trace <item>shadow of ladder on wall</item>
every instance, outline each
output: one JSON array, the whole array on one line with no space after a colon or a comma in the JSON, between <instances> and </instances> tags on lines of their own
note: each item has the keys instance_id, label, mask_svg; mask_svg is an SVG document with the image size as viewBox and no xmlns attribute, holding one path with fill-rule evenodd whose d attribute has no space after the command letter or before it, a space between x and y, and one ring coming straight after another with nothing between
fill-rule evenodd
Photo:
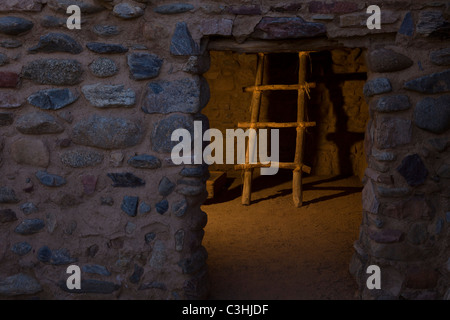
<instances>
[{"instance_id":1,"label":"shadow of ladder on wall","mask_svg":"<svg viewBox=\"0 0 450 320\"><path fill-rule=\"evenodd\" d=\"M306 83L306 73L307 61L309 56L309 52L299 52L299 79L298 84L290 85L263 85L263 79L264 65L268 55L261 53L258 54L258 59L255 86L243 88L245 92L253 92L251 103L251 118L250 122L238 123L238 128L250 128L249 139L246 149L245 164L239 164L235 166L235 170L244 170L244 176L242 198L242 205L251 205L251 190L253 170L257 168L269 167L275 163L265 164L256 162L256 129L273 128L296 128L297 132L296 139L296 146L294 162L278 162L279 169L293 169L293 201L295 207L301 207L303 202L302 189L302 172L311 173L311 168L303 164L304 135L306 128L315 126L316 122L305 122L306 100L306 95L309 95L309 88L315 88L315 83ZM259 122L262 92L271 90L293 90L298 91L297 110L297 117L296 122L283 123L265 122Z\"/></svg>"}]
</instances>

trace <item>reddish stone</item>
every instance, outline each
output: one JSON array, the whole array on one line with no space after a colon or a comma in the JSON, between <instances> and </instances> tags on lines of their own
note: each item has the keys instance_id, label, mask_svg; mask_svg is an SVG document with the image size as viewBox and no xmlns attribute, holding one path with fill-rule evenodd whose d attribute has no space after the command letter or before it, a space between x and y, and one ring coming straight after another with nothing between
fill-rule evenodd
<instances>
[{"instance_id":1,"label":"reddish stone","mask_svg":"<svg viewBox=\"0 0 450 320\"><path fill-rule=\"evenodd\" d=\"M358 4L353 2L341 1L330 3L326 3L322 1L314 1L309 4L309 13L325 14L336 13L341 14L354 12L359 11Z\"/></svg>"},{"instance_id":2,"label":"reddish stone","mask_svg":"<svg viewBox=\"0 0 450 320\"><path fill-rule=\"evenodd\" d=\"M0 88L15 88L18 86L19 80L19 76L17 73L11 72L0 72Z\"/></svg>"},{"instance_id":3,"label":"reddish stone","mask_svg":"<svg viewBox=\"0 0 450 320\"><path fill-rule=\"evenodd\" d=\"M228 8L228 12L232 14L241 15L260 15L262 14L261 7L258 5L244 5L240 6L233 6Z\"/></svg>"},{"instance_id":4,"label":"reddish stone","mask_svg":"<svg viewBox=\"0 0 450 320\"><path fill-rule=\"evenodd\" d=\"M97 177L93 175L84 175L81 180L83 185L84 191L85 194L90 195L94 193L95 191L96 186L97 182Z\"/></svg>"},{"instance_id":5,"label":"reddish stone","mask_svg":"<svg viewBox=\"0 0 450 320\"><path fill-rule=\"evenodd\" d=\"M17 108L21 106L22 104L17 97L17 95L15 95L9 92L0 92L0 108L7 108L5 109Z\"/></svg>"},{"instance_id":6,"label":"reddish stone","mask_svg":"<svg viewBox=\"0 0 450 320\"><path fill-rule=\"evenodd\" d=\"M422 268L414 268L407 271L405 284L407 288L416 289L428 289L436 287L439 278L439 274L435 270Z\"/></svg>"},{"instance_id":7,"label":"reddish stone","mask_svg":"<svg viewBox=\"0 0 450 320\"><path fill-rule=\"evenodd\" d=\"M378 243L394 243L402 241L403 236L403 232L399 230L395 230L389 229L378 230L368 229L368 234L370 238L374 241Z\"/></svg>"}]
</instances>

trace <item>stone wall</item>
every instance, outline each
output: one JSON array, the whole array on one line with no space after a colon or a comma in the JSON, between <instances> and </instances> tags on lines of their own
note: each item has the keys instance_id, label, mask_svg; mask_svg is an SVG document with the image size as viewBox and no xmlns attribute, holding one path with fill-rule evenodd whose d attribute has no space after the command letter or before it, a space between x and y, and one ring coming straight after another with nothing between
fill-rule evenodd
<instances>
[{"instance_id":1,"label":"stone wall","mask_svg":"<svg viewBox=\"0 0 450 320\"><path fill-rule=\"evenodd\" d=\"M225 4L213 0L169 4L165 1L7 0L0 3L0 230L0 293L1 297L78 298L192 299L206 297L208 292L207 253L201 245L206 216L199 207L205 198L206 166L174 166L170 160L172 130L182 127L191 130L195 119L206 120L200 113L209 100L208 82L200 76L209 69L209 51L221 48L246 52L315 50L346 47L368 49L369 79L363 90L370 108L370 118L366 134L365 148L368 163L363 194L363 221L350 268L359 283L361 298L449 298L449 225L450 221L449 144L449 5L444 0L418 4L411 1L375 1L383 10L381 31L366 28L366 3L359 1L229 1ZM65 286L66 266L77 263L82 269L82 291L69 293ZM365 290L365 267L378 263L384 280L382 291ZM65 9L70 3L80 5L82 12L82 30L67 30Z\"/></svg>"}]
</instances>

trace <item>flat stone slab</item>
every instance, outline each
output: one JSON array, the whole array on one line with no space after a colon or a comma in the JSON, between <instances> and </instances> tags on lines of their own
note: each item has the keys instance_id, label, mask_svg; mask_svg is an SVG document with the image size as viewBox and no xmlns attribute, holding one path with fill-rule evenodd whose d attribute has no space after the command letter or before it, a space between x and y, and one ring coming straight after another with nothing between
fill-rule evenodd
<instances>
[{"instance_id":1,"label":"flat stone slab","mask_svg":"<svg viewBox=\"0 0 450 320\"><path fill-rule=\"evenodd\" d=\"M35 294L42 291L42 287L38 281L34 278L25 274L20 273L3 279L0 282L0 295L5 296L11 296L30 295Z\"/></svg>"},{"instance_id":2,"label":"flat stone slab","mask_svg":"<svg viewBox=\"0 0 450 320\"><path fill-rule=\"evenodd\" d=\"M433 64L440 66L449 66L450 64L450 47L448 48L446 48L439 50L434 51L430 53L430 59Z\"/></svg>"},{"instance_id":3,"label":"flat stone slab","mask_svg":"<svg viewBox=\"0 0 450 320\"><path fill-rule=\"evenodd\" d=\"M0 33L2 33L8 35L18 35L26 32L32 29L34 25L31 21L23 18L11 16L8 16L4 17L0 17Z\"/></svg>"},{"instance_id":4,"label":"flat stone slab","mask_svg":"<svg viewBox=\"0 0 450 320\"><path fill-rule=\"evenodd\" d=\"M380 98L377 102L373 108L374 111L383 112L391 112L402 111L407 110L411 108L411 104L407 95L391 95L393 96L388 96Z\"/></svg>"},{"instance_id":5,"label":"flat stone slab","mask_svg":"<svg viewBox=\"0 0 450 320\"><path fill-rule=\"evenodd\" d=\"M78 61L69 59L41 59L30 62L22 68L22 74L23 78L32 80L40 84L47 85L74 85L80 83L83 70L81 65Z\"/></svg>"},{"instance_id":6,"label":"flat stone slab","mask_svg":"<svg viewBox=\"0 0 450 320\"><path fill-rule=\"evenodd\" d=\"M14 232L23 235L29 235L34 234L40 231L45 227L45 223L43 220L39 219L26 219L20 223L15 229Z\"/></svg>"},{"instance_id":7,"label":"flat stone slab","mask_svg":"<svg viewBox=\"0 0 450 320\"><path fill-rule=\"evenodd\" d=\"M112 107L129 107L133 106L136 102L136 96L135 92L131 89L125 89L124 85L104 85L101 83L90 85L86 85L82 87L82 91L86 99L94 106L99 108Z\"/></svg>"},{"instance_id":8,"label":"flat stone slab","mask_svg":"<svg viewBox=\"0 0 450 320\"><path fill-rule=\"evenodd\" d=\"M423 93L432 94L450 92L450 69L442 72L436 73L422 77L409 81L404 84L404 88L406 89Z\"/></svg>"},{"instance_id":9,"label":"flat stone slab","mask_svg":"<svg viewBox=\"0 0 450 320\"><path fill-rule=\"evenodd\" d=\"M163 119L157 123L153 131L151 140L152 142L152 150L158 152L165 152L170 153L173 147L180 142L170 140L174 130L182 128L187 130L191 133L191 137L193 137L193 130L194 128L193 119L187 115L183 114L175 114Z\"/></svg>"},{"instance_id":10,"label":"flat stone slab","mask_svg":"<svg viewBox=\"0 0 450 320\"><path fill-rule=\"evenodd\" d=\"M129 3L120 3L116 5L115 5L113 9L113 15L115 16L126 20L138 18L144 14L144 10L137 6L134 6Z\"/></svg>"},{"instance_id":11,"label":"flat stone slab","mask_svg":"<svg viewBox=\"0 0 450 320\"><path fill-rule=\"evenodd\" d=\"M112 187L132 187L130 188L140 187L145 185L145 181L131 173L127 172L123 173L108 173L107 176L111 179L113 183Z\"/></svg>"},{"instance_id":12,"label":"flat stone slab","mask_svg":"<svg viewBox=\"0 0 450 320\"><path fill-rule=\"evenodd\" d=\"M30 104L41 109L46 110L58 110L67 106L71 104L76 101L79 97L78 93L73 93L70 89L67 88L63 89L53 89L41 90L29 96L27 100Z\"/></svg>"},{"instance_id":13,"label":"flat stone slab","mask_svg":"<svg viewBox=\"0 0 450 320\"><path fill-rule=\"evenodd\" d=\"M255 32L251 35L254 38L270 40L283 39L296 39L318 37L326 35L326 28L324 24L315 22L308 22L299 17L282 17L278 18L272 17L264 17L255 28Z\"/></svg>"}]
</instances>

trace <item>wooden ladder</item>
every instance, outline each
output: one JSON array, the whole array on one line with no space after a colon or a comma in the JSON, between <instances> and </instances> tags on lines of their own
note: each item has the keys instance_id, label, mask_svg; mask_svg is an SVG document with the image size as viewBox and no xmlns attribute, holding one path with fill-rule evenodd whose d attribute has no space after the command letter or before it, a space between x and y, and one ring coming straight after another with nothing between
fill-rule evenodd
<instances>
[{"instance_id":1,"label":"wooden ladder","mask_svg":"<svg viewBox=\"0 0 450 320\"><path fill-rule=\"evenodd\" d=\"M293 200L295 207L302 207L302 172L311 173L311 168L303 164L303 154L304 134L307 127L315 126L316 122L305 122L305 117L306 101L305 96L308 90L315 87L315 83L306 83L306 69L309 52L299 52L299 79L298 84L290 85L263 85L263 76L266 57L265 53L259 53L258 58L256 78L254 86L244 88L244 92L253 92L251 103L251 117L250 122L238 123L238 128L249 128L253 129L272 128L296 128L297 132L296 139L296 146L294 162L278 162L279 169L293 169ZM285 123L263 122L259 122L260 109L262 93L271 90L293 90L298 91L297 110L297 117L296 122ZM255 152L256 142L255 136L250 131L249 142L246 149L245 164L239 164L235 166L235 170L244 170L244 175L242 201L242 205L250 205L251 201L251 193L252 177L254 168L270 167L271 164L254 163L250 163L250 159L256 159L252 152Z\"/></svg>"}]
</instances>

